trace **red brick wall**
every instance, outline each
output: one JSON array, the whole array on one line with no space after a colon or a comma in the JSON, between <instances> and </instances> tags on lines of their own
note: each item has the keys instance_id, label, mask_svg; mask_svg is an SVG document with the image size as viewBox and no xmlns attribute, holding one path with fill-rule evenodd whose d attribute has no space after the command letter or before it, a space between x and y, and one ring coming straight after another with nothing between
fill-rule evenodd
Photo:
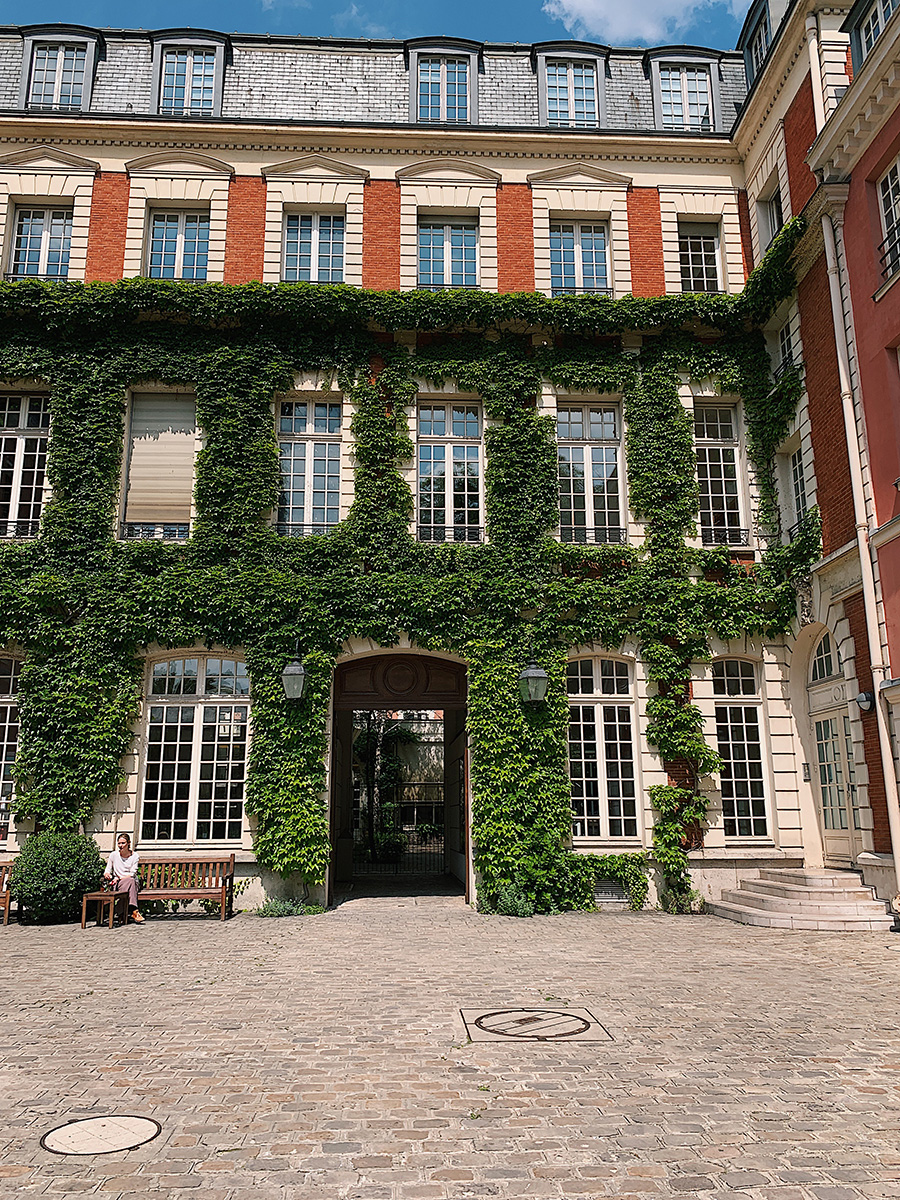
<instances>
[{"instance_id":1,"label":"red brick wall","mask_svg":"<svg viewBox=\"0 0 900 1200\"><path fill-rule=\"evenodd\" d=\"M363 218L363 262L362 279L364 287L376 289L398 289L400 285L400 191L398 183L391 180L370 180L365 187Z\"/></svg>"},{"instance_id":2,"label":"red brick wall","mask_svg":"<svg viewBox=\"0 0 900 1200\"><path fill-rule=\"evenodd\" d=\"M666 293L661 216L659 194L657 188L631 188L627 194L627 204L633 295L647 297Z\"/></svg>"},{"instance_id":3,"label":"red brick wall","mask_svg":"<svg viewBox=\"0 0 900 1200\"><path fill-rule=\"evenodd\" d=\"M864 734L864 751L868 774L868 800L872 810L874 827L873 834L875 852L890 853L891 843L885 791L885 786L877 728L877 718L874 712L860 713ZM856 676L860 691L874 691L870 662L863 596L861 592L843 600L844 609L855 645L855 662Z\"/></svg>"},{"instance_id":4,"label":"red brick wall","mask_svg":"<svg viewBox=\"0 0 900 1200\"><path fill-rule=\"evenodd\" d=\"M786 112L784 120L784 134L792 213L797 215L815 190L817 182L804 159L816 136L815 119L811 79L808 74Z\"/></svg>"},{"instance_id":5,"label":"red brick wall","mask_svg":"<svg viewBox=\"0 0 900 1200\"><path fill-rule=\"evenodd\" d=\"M748 197L745 189L739 189L738 194L738 208L741 238L742 256L745 279L753 269L754 265Z\"/></svg>"},{"instance_id":6,"label":"red brick wall","mask_svg":"<svg viewBox=\"0 0 900 1200\"><path fill-rule=\"evenodd\" d=\"M123 274L130 182L126 173L101 172L96 175L93 186L89 226L85 276L86 282L120 280Z\"/></svg>"},{"instance_id":7,"label":"red brick wall","mask_svg":"<svg viewBox=\"0 0 900 1200\"><path fill-rule=\"evenodd\" d=\"M532 192L528 184L506 184L498 187L497 194L498 288L500 292L535 291L534 265L534 238Z\"/></svg>"},{"instance_id":8,"label":"red brick wall","mask_svg":"<svg viewBox=\"0 0 900 1200\"><path fill-rule=\"evenodd\" d=\"M224 282L235 284L261 280L263 272L266 198L266 185L264 179L254 176L235 176L230 183L228 199L224 275Z\"/></svg>"},{"instance_id":9,"label":"red brick wall","mask_svg":"<svg viewBox=\"0 0 900 1200\"><path fill-rule=\"evenodd\" d=\"M801 336L804 349L805 375L817 487L817 498L822 517L823 549L826 555L856 537L848 453L844 435L837 360L825 258L823 253L797 288L801 323Z\"/></svg>"}]
</instances>

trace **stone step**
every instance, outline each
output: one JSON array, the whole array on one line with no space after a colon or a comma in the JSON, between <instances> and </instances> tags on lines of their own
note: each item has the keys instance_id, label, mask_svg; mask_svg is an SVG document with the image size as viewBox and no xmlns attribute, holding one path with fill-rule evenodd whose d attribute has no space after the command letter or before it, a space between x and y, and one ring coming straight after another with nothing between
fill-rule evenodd
<instances>
[{"instance_id":1,"label":"stone step","mask_svg":"<svg viewBox=\"0 0 900 1200\"><path fill-rule=\"evenodd\" d=\"M874 889L861 885L839 889L820 887L814 888L780 881L776 882L766 879L744 879L740 881L740 888L775 896L781 896L787 899L807 898L813 902L822 901L861 902L874 899Z\"/></svg>"},{"instance_id":2,"label":"stone step","mask_svg":"<svg viewBox=\"0 0 900 1200\"><path fill-rule=\"evenodd\" d=\"M803 895L793 898L769 895L744 886L749 881L742 881L742 886L738 889L727 890L722 893L722 901L771 912L782 912L789 915L832 916L837 919L861 917L867 919L885 915L885 905L868 897L858 902L846 902L841 894L838 898L822 901L810 900Z\"/></svg>"},{"instance_id":3,"label":"stone step","mask_svg":"<svg viewBox=\"0 0 900 1200\"><path fill-rule=\"evenodd\" d=\"M867 918L859 917L845 917L807 916L794 913L772 912L724 901L712 901L707 903L707 911L714 916L750 925L779 929L811 931L856 932L885 932L894 928L893 917L886 915Z\"/></svg>"},{"instance_id":4,"label":"stone step","mask_svg":"<svg viewBox=\"0 0 900 1200\"><path fill-rule=\"evenodd\" d=\"M784 882L806 887L839 889L860 886L860 877L858 873L850 871L809 870L784 868L761 868L759 874L760 878L774 882Z\"/></svg>"}]
</instances>

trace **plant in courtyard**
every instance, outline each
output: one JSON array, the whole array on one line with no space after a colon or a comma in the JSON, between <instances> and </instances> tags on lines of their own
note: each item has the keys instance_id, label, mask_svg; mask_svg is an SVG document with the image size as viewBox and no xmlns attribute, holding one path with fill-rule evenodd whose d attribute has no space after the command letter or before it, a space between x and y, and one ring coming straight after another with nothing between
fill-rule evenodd
<instances>
[{"instance_id":1,"label":"plant in courtyard","mask_svg":"<svg viewBox=\"0 0 900 1200\"><path fill-rule=\"evenodd\" d=\"M325 910L324 907L286 899L271 898L267 900L255 910L257 916L265 918L276 917L290 917L322 914Z\"/></svg>"},{"instance_id":2,"label":"plant in courtyard","mask_svg":"<svg viewBox=\"0 0 900 1200\"><path fill-rule=\"evenodd\" d=\"M98 889L103 875L104 863L96 844L91 837L69 831L47 831L30 835L13 864L9 887L12 896L31 918L40 923L56 923L76 919L80 912L83 893Z\"/></svg>"}]
</instances>

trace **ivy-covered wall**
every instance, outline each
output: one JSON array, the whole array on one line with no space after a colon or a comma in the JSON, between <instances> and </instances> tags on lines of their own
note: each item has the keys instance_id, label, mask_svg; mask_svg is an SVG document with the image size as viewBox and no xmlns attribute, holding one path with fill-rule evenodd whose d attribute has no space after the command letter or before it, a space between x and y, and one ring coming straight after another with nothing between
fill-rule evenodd
<instances>
[{"instance_id":1,"label":"ivy-covered wall","mask_svg":"<svg viewBox=\"0 0 900 1200\"><path fill-rule=\"evenodd\" d=\"M50 500L37 541L0 546L0 640L26 652L20 692L21 740L16 769L18 815L54 829L84 823L117 786L139 708L143 649L152 642L175 648L199 642L241 648L252 676L253 730L247 805L256 820L255 852L262 866L321 882L330 852L325 779L330 679L340 648L354 636L390 647L405 633L422 649L454 653L468 662L474 854L485 908L512 886L538 911L588 906L596 864L565 849L571 826L566 755L565 660L570 646L638 640L651 682L648 739L682 785L654 789L654 852L676 905L689 889L684 835L705 813L696 782L717 765L688 692L692 663L707 657L709 636L783 635L795 615L795 588L818 551L815 514L791 546L781 545L773 462L800 395L797 377L783 376L774 389L760 326L793 285L788 259L801 227L795 221L782 232L741 296L670 296L654 300L463 293L371 293L335 285L225 286L132 281L105 285L21 283L0 286L0 379L37 381L51 390ZM535 405L543 379L578 392L620 393L624 399L630 508L647 523L644 546L559 545L551 536L559 515L554 427ZM205 440L196 468L196 521L187 544L115 541L127 389L144 381L192 387ZM400 470L413 452L406 421L422 376L482 396L486 418L486 544L421 545L409 533L414 500ZM349 517L328 537L286 539L270 525L280 486L272 403L300 371L333 371L353 410L356 491ZM682 376L716 379L723 392L742 396L760 497L756 521L771 547L751 569L731 561L728 551L690 548L698 508L692 426L678 394ZM517 674L532 652L551 677L548 704L527 712L518 701ZM300 706L284 700L279 674L299 642L311 681ZM400 330L429 334L412 354L391 335ZM642 334L640 353L622 347L622 333Z\"/></svg>"}]
</instances>

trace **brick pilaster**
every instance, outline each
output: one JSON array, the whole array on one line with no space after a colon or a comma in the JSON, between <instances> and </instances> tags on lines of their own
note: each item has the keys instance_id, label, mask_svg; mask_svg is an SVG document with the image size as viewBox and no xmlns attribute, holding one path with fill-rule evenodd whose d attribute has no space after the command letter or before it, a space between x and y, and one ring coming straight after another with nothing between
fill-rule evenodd
<instances>
[{"instance_id":1,"label":"brick pilaster","mask_svg":"<svg viewBox=\"0 0 900 1200\"><path fill-rule=\"evenodd\" d=\"M224 283L238 284L261 280L263 273L266 206L266 180L256 176L234 176L229 187L225 250Z\"/></svg>"},{"instance_id":2,"label":"brick pilaster","mask_svg":"<svg viewBox=\"0 0 900 1200\"><path fill-rule=\"evenodd\" d=\"M876 853L891 853L891 840L884 779L877 726L877 718L874 712L860 713L863 730L864 753L868 774L868 798L873 817L873 844ZM868 644L864 599L861 592L844 599L843 605L855 646L855 672L860 691L874 691Z\"/></svg>"},{"instance_id":3,"label":"brick pilaster","mask_svg":"<svg viewBox=\"0 0 900 1200\"><path fill-rule=\"evenodd\" d=\"M400 187L394 180L370 180L365 187L363 215L363 259L362 278L364 287L375 289L398 289L400 285Z\"/></svg>"},{"instance_id":4,"label":"brick pilaster","mask_svg":"<svg viewBox=\"0 0 900 1200\"><path fill-rule=\"evenodd\" d=\"M535 291L533 206L531 188L526 184L505 184L497 187L497 199L498 292Z\"/></svg>"},{"instance_id":5,"label":"brick pilaster","mask_svg":"<svg viewBox=\"0 0 900 1200\"><path fill-rule=\"evenodd\" d=\"M748 198L746 189L739 189L737 196L740 229L743 266L745 279L753 269L754 263Z\"/></svg>"},{"instance_id":6,"label":"brick pilaster","mask_svg":"<svg viewBox=\"0 0 900 1200\"><path fill-rule=\"evenodd\" d=\"M661 215L659 193L656 188L631 188L627 194L627 206L631 263L632 293L636 296L646 297L662 295L666 292Z\"/></svg>"},{"instance_id":7,"label":"brick pilaster","mask_svg":"<svg viewBox=\"0 0 900 1200\"><path fill-rule=\"evenodd\" d=\"M115 172L99 172L93 184L87 248L85 282L120 280L123 276L130 184L127 174Z\"/></svg>"}]
</instances>

